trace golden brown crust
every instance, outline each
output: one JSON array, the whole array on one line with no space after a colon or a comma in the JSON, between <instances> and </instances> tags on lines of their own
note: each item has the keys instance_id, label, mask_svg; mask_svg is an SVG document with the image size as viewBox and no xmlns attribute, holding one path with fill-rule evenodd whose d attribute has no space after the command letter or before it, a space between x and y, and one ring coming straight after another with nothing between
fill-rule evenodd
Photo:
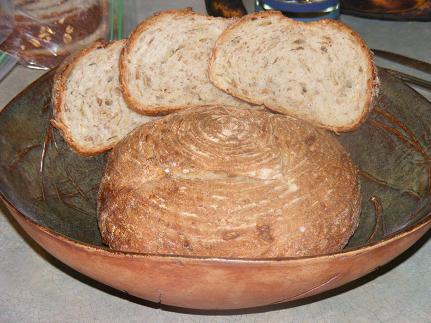
<instances>
[{"instance_id":1,"label":"golden brown crust","mask_svg":"<svg viewBox=\"0 0 431 323\"><path fill-rule=\"evenodd\" d=\"M344 149L330 133L293 118L261 111L228 107L198 107L188 109L144 125L133 132L115 147L110 155L98 195L98 221L103 241L113 249L147 253L226 257L243 257L256 258L315 255L338 251L346 244L358 225L360 206L360 193L357 171Z\"/></svg>"},{"instance_id":2,"label":"golden brown crust","mask_svg":"<svg viewBox=\"0 0 431 323\"><path fill-rule=\"evenodd\" d=\"M69 128L65 125L63 113L64 97L66 90L66 83L69 76L76 64L80 59L96 49L101 48L106 48L119 42L125 43L125 40L121 40L109 42L101 40L95 42L90 46L68 57L58 68L54 78L52 94L53 118L50 123L57 128L72 150L81 155L86 156L93 156L113 148L114 143L109 146L100 148L94 148L94 149L87 147L81 145L74 140Z\"/></svg>"},{"instance_id":3,"label":"golden brown crust","mask_svg":"<svg viewBox=\"0 0 431 323\"><path fill-rule=\"evenodd\" d=\"M310 120L307 121L317 126L336 132L341 132L352 131L359 127L366 119L369 113L372 109L376 101L378 95L379 83L377 73L372 54L359 34L346 25L335 20L326 19L313 22L309 22L306 24L325 25L332 25L339 29L351 34L360 46L364 54L368 59L368 69L370 77L368 81L367 90L367 100L364 105L363 112L358 120L352 124L338 127L333 127ZM252 104L263 105L264 102L246 96L240 92L233 89L224 87L213 73L214 71L213 66L221 46L229 36L229 33L248 21L258 18L271 17L277 16L289 20L293 24L299 25L304 23L285 17L280 11L263 11L249 14L239 19L226 28L217 40L211 52L209 63L209 78L212 83L220 89L228 93L233 96ZM267 108L286 115L286 108L274 105L266 106Z\"/></svg>"},{"instance_id":4,"label":"golden brown crust","mask_svg":"<svg viewBox=\"0 0 431 323\"><path fill-rule=\"evenodd\" d=\"M224 20L224 18L220 18L212 17L194 12L190 7L182 10L169 10L156 13L142 22L133 30L128 39L125 46L124 46L120 56L120 86L124 99L130 108L139 113L151 116L159 116L166 115L185 108L183 105L175 106L163 107L163 110L160 110L160 106L156 106L146 105L135 99L129 90L127 84L128 84L126 72L127 58L131 53L138 37L153 24L165 16L169 16L173 15L178 16L198 16L205 17L209 19L220 20Z\"/></svg>"}]
</instances>

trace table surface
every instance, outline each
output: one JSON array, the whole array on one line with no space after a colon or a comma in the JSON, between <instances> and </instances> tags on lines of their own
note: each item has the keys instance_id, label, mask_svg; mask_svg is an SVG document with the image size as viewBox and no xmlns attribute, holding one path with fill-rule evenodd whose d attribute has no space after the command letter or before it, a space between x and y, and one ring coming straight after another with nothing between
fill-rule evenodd
<instances>
[{"instance_id":1,"label":"table surface","mask_svg":"<svg viewBox=\"0 0 431 323\"><path fill-rule=\"evenodd\" d=\"M173 309L146 302L123 294L86 277L63 264L45 252L21 230L4 206L0 204L0 322L181 322L321 322L431 322L431 231L409 250L390 263L369 275L336 290L304 301L264 308L229 312L207 312ZM340 19L351 26L361 34L371 48L384 49L431 62L431 23L377 21L345 16ZM157 10L190 6L196 11L204 12L204 1L149 1L129 0L124 2L126 7L125 30L130 31L134 24ZM17 66L0 84L0 110L20 91L44 72ZM421 77L427 76L392 63L377 59L377 64L412 73ZM249 10L253 8L253 1L244 1ZM431 93L419 90L423 94L431 100Z\"/></svg>"}]
</instances>

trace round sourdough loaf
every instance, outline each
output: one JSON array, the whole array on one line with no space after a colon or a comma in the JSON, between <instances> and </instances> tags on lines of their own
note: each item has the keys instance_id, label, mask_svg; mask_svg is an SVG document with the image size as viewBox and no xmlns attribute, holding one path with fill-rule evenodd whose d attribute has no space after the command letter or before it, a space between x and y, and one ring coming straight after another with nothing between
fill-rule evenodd
<instances>
[{"instance_id":1,"label":"round sourdough loaf","mask_svg":"<svg viewBox=\"0 0 431 323\"><path fill-rule=\"evenodd\" d=\"M313 255L339 251L344 247L358 225L360 209L360 193L357 171L345 150L331 133L290 117L262 111L219 106L191 108L143 125L115 146L109 157L98 196L98 220L103 242L117 250L147 253L223 257L258 258Z\"/></svg>"}]
</instances>

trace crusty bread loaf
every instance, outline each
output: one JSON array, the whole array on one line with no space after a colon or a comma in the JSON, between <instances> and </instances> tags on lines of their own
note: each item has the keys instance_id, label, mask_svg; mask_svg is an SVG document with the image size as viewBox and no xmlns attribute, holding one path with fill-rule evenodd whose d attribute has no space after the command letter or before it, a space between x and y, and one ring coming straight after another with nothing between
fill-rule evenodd
<instances>
[{"instance_id":1,"label":"crusty bread loaf","mask_svg":"<svg viewBox=\"0 0 431 323\"><path fill-rule=\"evenodd\" d=\"M255 104L262 104L275 111L304 119L318 126L337 131L349 131L359 126L366 118L375 100L378 90L378 81L375 67L370 53L360 36L342 23L330 20L308 23L298 22L285 17L280 12L264 12L251 14L240 19L225 30L217 41L211 56L209 66L209 77L216 86L237 97Z\"/></svg>"},{"instance_id":2,"label":"crusty bread loaf","mask_svg":"<svg viewBox=\"0 0 431 323\"><path fill-rule=\"evenodd\" d=\"M207 72L209 55L216 39L221 33L232 21L227 19L210 17L195 13L190 10L173 10L159 13L142 22L132 33L123 51L120 62L120 79L122 92L129 106L139 112L151 115L161 115L193 106L221 104L250 107L248 103L241 101L218 89L209 82Z\"/></svg>"},{"instance_id":3,"label":"crusty bread loaf","mask_svg":"<svg viewBox=\"0 0 431 323\"><path fill-rule=\"evenodd\" d=\"M128 108L121 94L118 77L118 67L119 57L125 41L121 40L109 43L102 41L97 42L76 54L59 69L54 80L53 92L54 119L51 123L59 129L65 139L73 150L83 155L95 155L111 148L128 133L139 125L155 118L137 114Z\"/></svg>"},{"instance_id":4,"label":"crusty bread loaf","mask_svg":"<svg viewBox=\"0 0 431 323\"><path fill-rule=\"evenodd\" d=\"M312 255L338 251L344 246L358 225L360 206L360 192L356 169L345 150L331 133L290 117L252 109L236 109L232 107L199 107L185 110L143 125L130 134L114 148L109 157L98 198L98 220L103 242L118 250L148 253L224 257L249 257L253 258Z\"/></svg>"}]
</instances>

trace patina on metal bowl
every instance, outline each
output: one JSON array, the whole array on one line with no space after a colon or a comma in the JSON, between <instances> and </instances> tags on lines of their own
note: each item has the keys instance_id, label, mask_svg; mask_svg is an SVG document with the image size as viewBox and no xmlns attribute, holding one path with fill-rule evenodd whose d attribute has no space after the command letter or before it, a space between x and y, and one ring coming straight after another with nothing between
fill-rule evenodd
<instances>
[{"instance_id":1,"label":"patina on metal bowl","mask_svg":"<svg viewBox=\"0 0 431 323\"><path fill-rule=\"evenodd\" d=\"M365 275L399 255L419 239L431 226L431 158L431 104L406 85L381 72L382 92L378 105L364 125L354 132L341 135L340 139L360 169L363 201L359 227L346 248L338 253L311 257L270 259L228 259L128 253L111 250L101 244L96 218L96 195L107 154L91 158L81 157L72 152L49 122L51 115L50 94L53 74L49 73L27 88L0 113L0 195L15 218L28 234L50 253L74 269L103 283L141 298L174 306L202 309L235 309L285 302L310 296L339 286Z\"/></svg>"}]
</instances>

